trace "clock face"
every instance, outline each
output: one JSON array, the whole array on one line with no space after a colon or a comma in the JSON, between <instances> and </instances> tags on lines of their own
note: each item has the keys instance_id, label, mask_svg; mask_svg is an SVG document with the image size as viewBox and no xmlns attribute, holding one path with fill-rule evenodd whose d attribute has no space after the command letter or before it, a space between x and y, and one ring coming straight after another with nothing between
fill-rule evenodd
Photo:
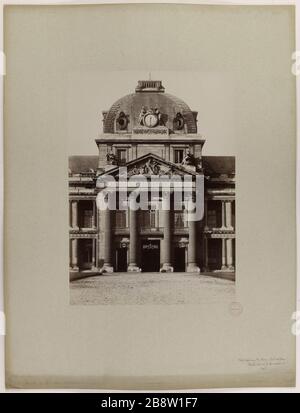
<instances>
[{"instance_id":1,"label":"clock face","mask_svg":"<svg viewBox=\"0 0 300 413\"><path fill-rule=\"evenodd\" d=\"M145 126L149 127L152 128L150 127L155 127L157 125L158 121L158 117L154 114L147 114L144 118L144 122Z\"/></svg>"}]
</instances>

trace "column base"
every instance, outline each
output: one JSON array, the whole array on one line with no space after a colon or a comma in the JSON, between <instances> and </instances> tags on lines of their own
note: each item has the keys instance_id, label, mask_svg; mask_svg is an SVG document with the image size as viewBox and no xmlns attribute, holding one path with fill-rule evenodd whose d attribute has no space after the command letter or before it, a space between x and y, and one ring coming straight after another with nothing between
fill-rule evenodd
<instances>
[{"instance_id":1,"label":"column base","mask_svg":"<svg viewBox=\"0 0 300 413\"><path fill-rule=\"evenodd\" d=\"M74 272L78 272L79 271L79 267L77 266L72 266L71 268L70 266L70 271Z\"/></svg>"},{"instance_id":2,"label":"column base","mask_svg":"<svg viewBox=\"0 0 300 413\"><path fill-rule=\"evenodd\" d=\"M221 269L221 271L226 272L234 272L235 270L236 269L232 266L222 266Z\"/></svg>"},{"instance_id":3,"label":"column base","mask_svg":"<svg viewBox=\"0 0 300 413\"><path fill-rule=\"evenodd\" d=\"M114 268L110 265L108 264L104 264L102 268L100 270L101 273L112 273L114 272Z\"/></svg>"},{"instance_id":4,"label":"column base","mask_svg":"<svg viewBox=\"0 0 300 413\"><path fill-rule=\"evenodd\" d=\"M195 263L191 263L187 265L187 268L186 272L191 273L200 273L200 269Z\"/></svg>"},{"instance_id":5,"label":"column base","mask_svg":"<svg viewBox=\"0 0 300 413\"><path fill-rule=\"evenodd\" d=\"M164 263L161 268L160 271L161 272L174 272L174 268L172 267L170 263Z\"/></svg>"},{"instance_id":6,"label":"column base","mask_svg":"<svg viewBox=\"0 0 300 413\"><path fill-rule=\"evenodd\" d=\"M134 262L133 264L129 264L128 268L127 269L128 272L141 272L141 268L139 268Z\"/></svg>"}]
</instances>

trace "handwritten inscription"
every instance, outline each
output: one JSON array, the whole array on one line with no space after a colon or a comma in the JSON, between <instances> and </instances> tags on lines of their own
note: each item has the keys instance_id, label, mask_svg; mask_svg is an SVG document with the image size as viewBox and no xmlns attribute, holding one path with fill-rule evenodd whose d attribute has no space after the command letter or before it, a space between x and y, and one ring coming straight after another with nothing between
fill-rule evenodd
<instances>
[{"instance_id":1,"label":"handwritten inscription","mask_svg":"<svg viewBox=\"0 0 300 413\"><path fill-rule=\"evenodd\" d=\"M249 367L259 368L263 370L272 367L285 365L286 363L286 359L282 357L270 357L268 358L260 357L258 358L242 358L238 359L241 363L245 364Z\"/></svg>"}]
</instances>

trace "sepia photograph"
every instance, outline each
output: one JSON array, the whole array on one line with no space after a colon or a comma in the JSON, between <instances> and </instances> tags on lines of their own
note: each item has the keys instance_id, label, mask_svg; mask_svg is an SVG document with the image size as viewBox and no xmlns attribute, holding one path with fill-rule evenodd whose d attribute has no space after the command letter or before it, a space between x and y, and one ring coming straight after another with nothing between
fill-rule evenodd
<instances>
[{"instance_id":1,"label":"sepia photograph","mask_svg":"<svg viewBox=\"0 0 300 413\"><path fill-rule=\"evenodd\" d=\"M70 283L72 304L150 304L184 304L201 302L220 293L221 297L232 293L235 277L235 156L210 156L205 153L206 138L200 133L201 127L198 123L198 112L182 99L166 89L162 80L152 80L150 72L148 80L138 80L131 92L112 103L111 107L102 111L102 118L98 136L94 139L96 155L69 156L70 256Z\"/></svg>"}]
</instances>

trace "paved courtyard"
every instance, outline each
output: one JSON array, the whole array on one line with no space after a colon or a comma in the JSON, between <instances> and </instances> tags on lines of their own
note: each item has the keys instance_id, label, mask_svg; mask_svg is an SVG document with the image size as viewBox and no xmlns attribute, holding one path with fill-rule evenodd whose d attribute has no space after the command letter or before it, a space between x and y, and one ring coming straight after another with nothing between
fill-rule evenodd
<instances>
[{"instance_id":1,"label":"paved courtyard","mask_svg":"<svg viewBox=\"0 0 300 413\"><path fill-rule=\"evenodd\" d=\"M235 285L233 281L226 279L213 277L210 275L202 275L182 273L116 273L109 275L101 275L88 277L70 282L70 303L82 305L113 304L199 304L205 302L228 300L230 301L234 300L235 289Z\"/></svg>"}]
</instances>

